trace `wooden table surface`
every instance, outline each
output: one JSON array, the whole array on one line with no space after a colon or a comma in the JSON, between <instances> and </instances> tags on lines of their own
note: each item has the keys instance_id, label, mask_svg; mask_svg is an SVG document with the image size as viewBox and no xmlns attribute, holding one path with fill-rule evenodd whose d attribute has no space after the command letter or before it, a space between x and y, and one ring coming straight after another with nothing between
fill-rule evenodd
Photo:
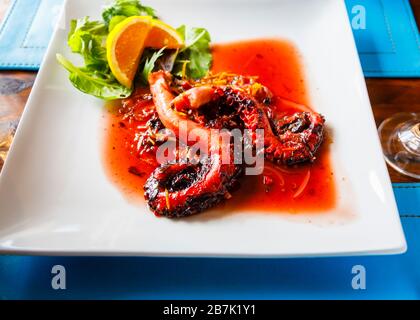
<instances>
[{"instance_id":1,"label":"wooden table surface","mask_svg":"<svg viewBox=\"0 0 420 320\"><path fill-rule=\"evenodd\" d=\"M0 171L2 166L12 139L13 134L25 105L34 81L36 77L36 72L12 71L0 72ZM420 111L420 79L367 79L367 85L377 126L386 118L396 113L406 111ZM393 182L413 182L417 180L401 175L391 168L388 168L391 178ZM420 21L420 0L410 0L417 20ZM0 21L1 21L10 3L10 0L1 0L0 5Z\"/></svg>"}]
</instances>

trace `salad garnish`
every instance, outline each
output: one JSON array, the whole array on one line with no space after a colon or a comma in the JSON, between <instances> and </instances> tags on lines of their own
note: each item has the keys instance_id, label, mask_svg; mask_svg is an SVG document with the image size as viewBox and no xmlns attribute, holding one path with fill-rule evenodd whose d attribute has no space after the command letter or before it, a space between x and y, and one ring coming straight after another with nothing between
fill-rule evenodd
<instances>
[{"instance_id":1,"label":"salad garnish","mask_svg":"<svg viewBox=\"0 0 420 320\"><path fill-rule=\"evenodd\" d=\"M212 61L210 46L211 39L209 33L206 29L182 25L175 29L161 21L153 8L144 5L138 0L116 0L110 5L103 9L102 20L92 20L88 17L71 20L67 43L72 53L79 54L83 59L83 66L77 66L61 54L57 54L57 60L69 73L69 79L75 88L87 94L106 100L115 100L129 97L137 85L147 86L149 73L161 69L171 73L175 76L190 79L198 79L204 77L209 72ZM125 41L115 42L114 46L108 45L110 35L116 34L115 29L121 29L121 33L114 36L122 36L126 41L129 31L128 19L134 17L149 17L151 26L143 29L149 34L134 34L132 46L136 45L136 37L141 36L146 39L144 48L139 48L139 56L134 61L128 60L118 72L127 73L120 75L110 65L119 65L118 56L109 50L119 50L120 43L130 44ZM170 46L166 45L168 37L181 39L182 43ZM120 81L125 75L128 81ZM134 69L127 72L127 66ZM126 29L127 34L123 34Z\"/></svg>"}]
</instances>

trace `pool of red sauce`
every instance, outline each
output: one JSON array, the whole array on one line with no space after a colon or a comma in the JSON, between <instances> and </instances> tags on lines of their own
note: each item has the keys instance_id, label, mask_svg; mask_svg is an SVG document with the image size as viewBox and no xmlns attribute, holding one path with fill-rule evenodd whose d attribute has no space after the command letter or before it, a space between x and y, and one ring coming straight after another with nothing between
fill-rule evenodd
<instances>
[{"instance_id":1,"label":"pool of red sauce","mask_svg":"<svg viewBox=\"0 0 420 320\"><path fill-rule=\"evenodd\" d=\"M246 176L241 179L240 188L231 195L234 197L221 206L227 210L232 211L237 209L254 211L287 212L295 213L304 212L324 212L334 207L336 202L335 183L329 153L329 142L323 144L316 160L313 164L302 165L294 168L280 170L266 161L263 175L255 176ZM289 104L284 104L285 99L309 106L310 104L299 54L293 45L286 41L266 39L214 45L212 49L214 58L212 70L215 73L223 71L246 75L258 76L261 83L269 88L274 95L274 109L279 113L289 114L299 110ZM132 200L144 201L143 196L143 184L156 165L154 156L139 156L133 152L135 131L140 122L133 123L123 119L118 110L118 106L108 106L105 116L104 162L105 168L110 178L126 197ZM310 169L310 179L304 191L296 198L296 194L308 172ZM273 182L269 185L263 184L264 176ZM134 167L137 174L130 173Z\"/></svg>"}]
</instances>

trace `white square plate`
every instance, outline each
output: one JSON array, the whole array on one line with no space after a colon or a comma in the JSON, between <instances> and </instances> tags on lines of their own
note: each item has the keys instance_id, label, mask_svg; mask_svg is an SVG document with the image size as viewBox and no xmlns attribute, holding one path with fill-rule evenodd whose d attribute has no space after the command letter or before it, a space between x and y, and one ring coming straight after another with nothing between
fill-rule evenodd
<instances>
[{"instance_id":1,"label":"white square plate","mask_svg":"<svg viewBox=\"0 0 420 320\"><path fill-rule=\"evenodd\" d=\"M206 219L204 214L193 219L176 220L158 219L144 207L130 205L106 177L101 161L99 125L103 106L103 102L80 93L73 88L68 80L66 71L57 64L54 56L58 52L70 56L66 41L70 19L87 15L98 19L103 3L99 0L78 0L67 2L33 89L0 180L0 252L7 253L101 255L148 255L277 257L335 255L382 254L401 253L407 249L389 178L383 159L365 84L343 1L331 0L298 1L294 0L237 1L193 0L144 0L145 4L153 6L164 20L173 25L187 24L207 27L215 42L220 42L262 37L279 37L291 40L301 53L312 103L316 110L324 114L335 136L331 152L338 193L337 208L330 213L321 215L275 215L239 213L216 219Z\"/></svg>"}]
</instances>

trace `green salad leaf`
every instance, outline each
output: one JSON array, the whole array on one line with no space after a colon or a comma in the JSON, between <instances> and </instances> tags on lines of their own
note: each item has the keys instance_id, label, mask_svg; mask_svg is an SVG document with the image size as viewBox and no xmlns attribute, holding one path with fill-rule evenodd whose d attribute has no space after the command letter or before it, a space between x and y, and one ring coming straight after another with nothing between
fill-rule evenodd
<instances>
[{"instance_id":1,"label":"green salad leaf","mask_svg":"<svg viewBox=\"0 0 420 320\"><path fill-rule=\"evenodd\" d=\"M146 85L148 84L148 78L150 74L153 70L158 59L163 55L163 51L165 50L165 47L157 51L153 52L149 54L145 54L145 60L143 68L141 74L141 82Z\"/></svg>"},{"instance_id":2,"label":"green salad leaf","mask_svg":"<svg viewBox=\"0 0 420 320\"><path fill-rule=\"evenodd\" d=\"M143 6L140 1L136 0L116 0L113 4L105 8L102 14L103 19L106 25L109 26L112 19L116 16L122 16L126 17L135 16L152 16L153 18L157 18L155 11L153 8L147 6Z\"/></svg>"},{"instance_id":3,"label":"green salad leaf","mask_svg":"<svg viewBox=\"0 0 420 320\"><path fill-rule=\"evenodd\" d=\"M108 33L108 29L104 22L98 21L91 21L88 16L80 19L71 21L70 30L68 37L68 44L73 53L78 53L84 58L84 67L76 67L68 60L61 55L57 55L57 60L69 73L69 79L74 86L79 90L83 92L105 100L112 100L125 98L131 95L132 89L125 87L118 82L112 74L107 61L105 44Z\"/></svg>"},{"instance_id":4,"label":"green salad leaf","mask_svg":"<svg viewBox=\"0 0 420 320\"><path fill-rule=\"evenodd\" d=\"M187 77L196 79L201 78L207 74L211 66L212 58L210 47L211 38L209 33L206 29L202 28L187 27L183 25L176 30L184 38L185 46L180 52L175 62L174 73L179 76L183 75L183 66L187 61L186 70L186 75Z\"/></svg>"},{"instance_id":5,"label":"green salad leaf","mask_svg":"<svg viewBox=\"0 0 420 320\"><path fill-rule=\"evenodd\" d=\"M103 72L87 67L76 67L68 60L61 55L57 54L57 59L60 64L70 72L69 79L75 88L87 94L106 100L113 100L130 97L132 90L118 83L118 81L114 78L110 72Z\"/></svg>"},{"instance_id":6,"label":"green salad leaf","mask_svg":"<svg viewBox=\"0 0 420 320\"><path fill-rule=\"evenodd\" d=\"M73 53L79 53L84 59L86 67L94 67L98 69L106 69L108 64L106 57L105 41L109 31L103 22L95 21L90 21L88 16L81 19L71 21L71 26L68 38L68 44Z\"/></svg>"},{"instance_id":7,"label":"green salad leaf","mask_svg":"<svg viewBox=\"0 0 420 320\"><path fill-rule=\"evenodd\" d=\"M109 32L111 32L117 24L121 22L127 18L126 16L122 16L118 15L113 17L112 18L109 23L108 28Z\"/></svg>"}]
</instances>

